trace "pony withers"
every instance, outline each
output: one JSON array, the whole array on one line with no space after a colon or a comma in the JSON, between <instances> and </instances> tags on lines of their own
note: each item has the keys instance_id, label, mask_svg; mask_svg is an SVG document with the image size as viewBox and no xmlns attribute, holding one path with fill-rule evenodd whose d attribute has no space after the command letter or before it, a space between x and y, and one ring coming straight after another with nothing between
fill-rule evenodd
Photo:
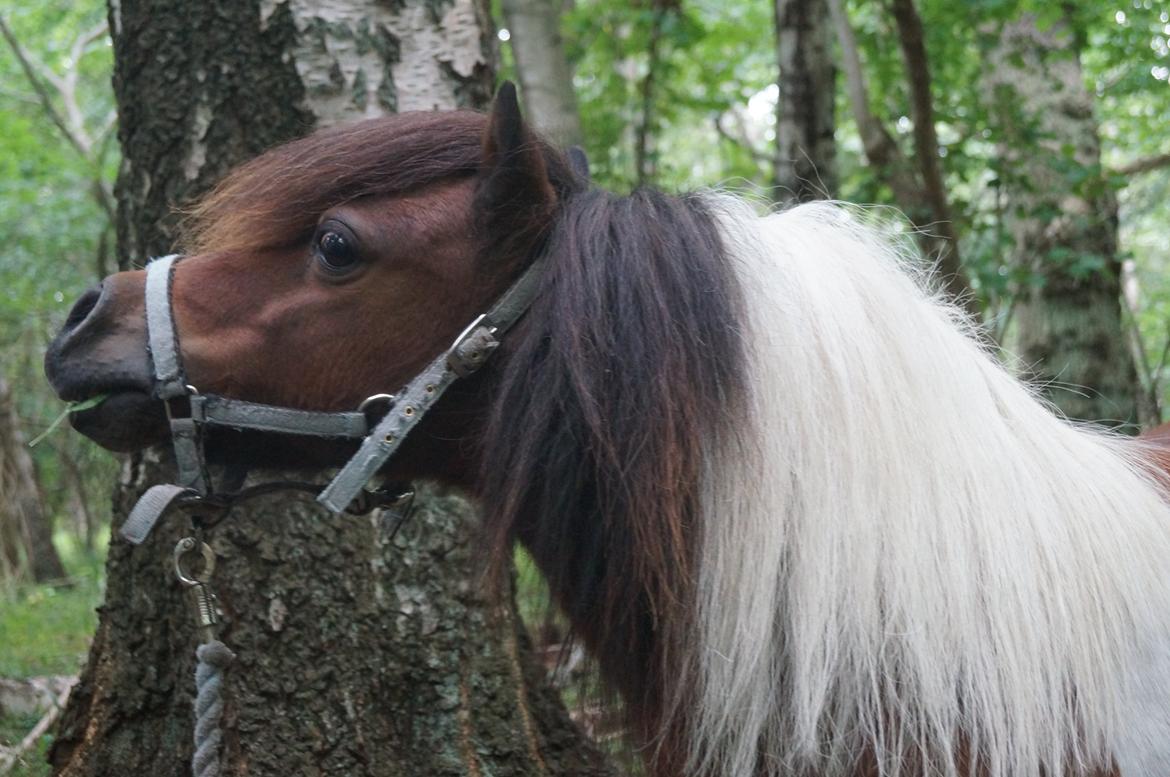
<instances>
[{"instance_id":1,"label":"pony withers","mask_svg":"<svg viewBox=\"0 0 1170 777\"><path fill-rule=\"evenodd\" d=\"M1143 444L1061 421L998 363L957 309L936 295L917 258L846 206L818 203L764 216L734 195L599 192L522 122L512 87L505 86L489 116L466 112L406 114L330 129L275 149L239 169L195 209L187 257L173 269L171 301L187 383L224 397L316 412L351 411L370 395L397 391L433 361L537 259L547 264L529 307L484 366L438 399L378 474L392 480L433 479L462 488L481 504L491 557L505 565L516 541L526 546L609 683L619 691L651 775L961 775L969 777L1161 776L1170 768L1170 517L1164 482ZM108 393L109 399L72 417L76 428L112 450L131 450L165 440L169 433L146 344L143 271L117 273L79 301L45 359L48 378L66 401ZM208 429L201 447L210 462L317 469L339 466L355 451L354 441Z\"/></svg>"}]
</instances>

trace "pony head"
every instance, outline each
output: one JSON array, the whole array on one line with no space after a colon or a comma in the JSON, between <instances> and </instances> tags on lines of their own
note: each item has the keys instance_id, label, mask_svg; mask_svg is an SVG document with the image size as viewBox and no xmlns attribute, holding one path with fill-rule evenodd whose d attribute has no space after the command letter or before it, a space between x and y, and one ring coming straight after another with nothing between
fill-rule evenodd
<instances>
[{"instance_id":1,"label":"pony head","mask_svg":"<svg viewBox=\"0 0 1170 777\"><path fill-rule=\"evenodd\" d=\"M201 392L306 410L355 410L365 397L394 391L448 344L526 266L545 238L560 200L583 185L564 155L536 138L521 119L514 86L503 86L489 116L470 112L403 114L330 129L274 149L236 170L188 214L187 255L175 271L170 298L188 383ZM70 415L74 427L107 448L124 452L159 442L168 434L162 402L155 397L144 312L144 270L114 274L80 297L48 351L44 367L54 389L64 401L108 395L97 407ZM398 459L427 474L465 480L469 455L459 444L480 421L477 380L435 410L422 435L431 441ZM294 467L339 463L353 445L305 440L273 442L262 434L219 431L207 439L209 457Z\"/></svg>"}]
</instances>

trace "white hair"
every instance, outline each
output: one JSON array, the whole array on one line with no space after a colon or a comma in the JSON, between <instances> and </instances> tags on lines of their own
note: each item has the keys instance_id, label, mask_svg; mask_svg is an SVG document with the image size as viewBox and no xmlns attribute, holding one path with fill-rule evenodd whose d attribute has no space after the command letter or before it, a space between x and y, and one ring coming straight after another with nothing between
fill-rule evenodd
<instances>
[{"instance_id":1,"label":"white hair","mask_svg":"<svg viewBox=\"0 0 1170 777\"><path fill-rule=\"evenodd\" d=\"M745 299L751 417L719 441L706 461L698 585L699 638L691 670L699 704L691 713L691 768L720 775L847 775L868 754L883 775L968 774L976 762L987 777L1051 777L1119 763L1132 775L1164 775L1170 762L1170 634L1170 513L1155 475L1143 465L1141 444L1059 419L987 352L962 314L930 293L911 256L848 208L822 202L759 218L741 200L711 195Z\"/></svg>"}]
</instances>

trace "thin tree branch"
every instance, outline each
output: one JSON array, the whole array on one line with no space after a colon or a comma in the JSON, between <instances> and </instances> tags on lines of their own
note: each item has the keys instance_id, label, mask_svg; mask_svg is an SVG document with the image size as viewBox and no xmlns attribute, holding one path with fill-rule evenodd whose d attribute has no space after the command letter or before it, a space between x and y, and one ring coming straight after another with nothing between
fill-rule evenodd
<instances>
[{"instance_id":1,"label":"thin tree branch","mask_svg":"<svg viewBox=\"0 0 1170 777\"><path fill-rule=\"evenodd\" d=\"M38 74L37 69L29 55L12 32L4 18L0 15L0 32L17 58L30 85L36 93L43 109L55 126L59 129L66 139L84 159L89 160L89 149L71 130L66 120L55 107L51 96L41 78L52 82L59 80L44 68L42 74Z\"/></svg>"},{"instance_id":2,"label":"thin tree branch","mask_svg":"<svg viewBox=\"0 0 1170 777\"><path fill-rule=\"evenodd\" d=\"M1168 358L1170 358L1170 323L1166 328L1166 340L1158 361L1156 365L1152 370L1152 374L1160 376L1166 367Z\"/></svg>"},{"instance_id":3,"label":"thin tree branch","mask_svg":"<svg viewBox=\"0 0 1170 777\"><path fill-rule=\"evenodd\" d=\"M0 87L0 96L4 97L28 104L40 106L40 101L37 96L28 94L20 91Z\"/></svg>"},{"instance_id":4,"label":"thin tree branch","mask_svg":"<svg viewBox=\"0 0 1170 777\"><path fill-rule=\"evenodd\" d=\"M55 699L53 705L28 734L14 747L9 749L0 755L0 777L9 773L24 754L33 748L37 743L47 732L60 715L74 686L74 681L69 684Z\"/></svg>"},{"instance_id":5,"label":"thin tree branch","mask_svg":"<svg viewBox=\"0 0 1170 777\"><path fill-rule=\"evenodd\" d=\"M1139 390L1136 397L1140 423L1147 428L1158 424L1161 420L1160 385L1158 374L1153 371L1147 350L1142 339L1138 322L1140 307L1140 287L1136 274L1134 261L1130 259L1122 262L1120 277L1122 291L1121 296L1124 331L1139 378Z\"/></svg>"},{"instance_id":6,"label":"thin tree branch","mask_svg":"<svg viewBox=\"0 0 1170 777\"><path fill-rule=\"evenodd\" d=\"M845 73L850 106L860 136L867 161L888 183L899 206L916 222L922 219L915 201L920 199L921 184L917 181L912 169L892 135L873 113L870 106L869 89L860 58L859 49L842 0L827 0L839 44L843 69Z\"/></svg>"},{"instance_id":7,"label":"thin tree branch","mask_svg":"<svg viewBox=\"0 0 1170 777\"><path fill-rule=\"evenodd\" d=\"M86 149L92 149L93 141L86 129L84 116L76 97L76 88L80 70L79 64L87 49L93 42L107 33L107 22L103 21L81 34L73 42L66 74L63 79L63 86L59 88L65 107L70 126Z\"/></svg>"},{"instance_id":8,"label":"thin tree branch","mask_svg":"<svg viewBox=\"0 0 1170 777\"><path fill-rule=\"evenodd\" d=\"M774 161L772 155L762 152L755 148L747 138L735 135L723 125L723 118L725 114L720 114L713 117L713 125L716 132L720 137L743 149L751 157L753 161L765 167L771 165Z\"/></svg>"},{"instance_id":9,"label":"thin tree branch","mask_svg":"<svg viewBox=\"0 0 1170 777\"><path fill-rule=\"evenodd\" d=\"M1163 153L1146 157L1141 157L1111 170L1107 171L1109 175L1132 176L1164 168L1170 166L1170 153Z\"/></svg>"},{"instance_id":10,"label":"thin tree branch","mask_svg":"<svg viewBox=\"0 0 1170 777\"><path fill-rule=\"evenodd\" d=\"M850 106L859 129L863 133L876 125L880 127L870 109L868 87L860 59L855 37L843 6L842 0L827 0L831 16L838 39L841 51L842 66L846 74L846 80L850 101Z\"/></svg>"},{"instance_id":11,"label":"thin tree branch","mask_svg":"<svg viewBox=\"0 0 1170 777\"><path fill-rule=\"evenodd\" d=\"M78 61L90 45L100 39L106 36L108 32L108 22L103 19L88 30L80 34L74 43L72 49L74 62Z\"/></svg>"},{"instance_id":12,"label":"thin tree branch","mask_svg":"<svg viewBox=\"0 0 1170 777\"><path fill-rule=\"evenodd\" d=\"M94 140L85 129L84 116L76 99L76 87L79 61L88 46L107 32L107 24L103 22L80 34L71 45L70 65L65 78L59 77L48 68L37 62L21 45L4 18L0 15L0 32L17 58L29 84L33 89L44 112L82 159L92 169L91 194L112 223L116 214L112 191L102 178L101 169L108 144L109 131L117 120L113 111L103 124L97 136L101 144L94 155ZM46 81L54 87L66 110L65 116L59 112L46 86Z\"/></svg>"}]
</instances>

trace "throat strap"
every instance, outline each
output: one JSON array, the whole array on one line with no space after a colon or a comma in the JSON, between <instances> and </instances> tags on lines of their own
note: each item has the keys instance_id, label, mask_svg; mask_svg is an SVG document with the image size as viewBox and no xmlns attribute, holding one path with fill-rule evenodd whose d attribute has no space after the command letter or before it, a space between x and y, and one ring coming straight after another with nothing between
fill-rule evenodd
<instances>
[{"instance_id":1,"label":"throat strap","mask_svg":"<svg viewBox=\"0 0 1170 777\"><path fill-rule=\"evenodd\" d=\"M194 394L190 396L191 419L197 423L243 429L320 437L358 439L365 437L369 430L367 417L364 412L315 412L256 403L215 395Z\"/></svg>"}]
</instances>

